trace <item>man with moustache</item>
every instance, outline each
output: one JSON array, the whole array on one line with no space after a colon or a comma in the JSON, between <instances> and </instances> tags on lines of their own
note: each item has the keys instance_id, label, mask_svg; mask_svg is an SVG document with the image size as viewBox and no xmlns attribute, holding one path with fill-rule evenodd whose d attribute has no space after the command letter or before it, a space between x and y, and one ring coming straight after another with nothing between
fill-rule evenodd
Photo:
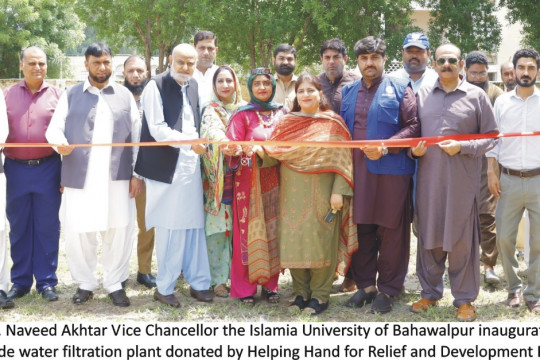
<instances>
[{"instance_id":1,"label":"man with moustache","mask_svg":"<svg viewBox=\"0 0 540 360\"><path fill-rule=\"evenodd\" d=\"M405 37L402 48L403 68L391 73L390 75L401 78L406 79L412 88L415 95L421 87L424 86L428 87L433 85L437 79L437 73L432 69L427 67L431 54L429 48L430 45L428 37L424 34L419 32L413 32L415 33L410 33Z\"/></svg>"},{"instance_id":2,"label":"man with moustache","mask_svg":"<svg viewBox=\"0 0 540 360\"><path fill-rule=\"evenodd\" d=\"M456 317L458 321L472 321L476 319L476 311L472 303L479 293L479 254L480 228L478 211L481 171L481 157L495 144L493 139L464 141L446 140L427 148L422 140L412 151L412 155L418 158L415 211L418 235L417 256L417 273L422 289L420 300L412 304L410 311L421 312L434 305L442 298L444 286L443 277L447 258L449 263L448 274L454 304L457 308ZM436 49L434 67L440 78L432 88L421 87L417 95L419 116L422 136L426 137L463 134L483 134L497 131L491 104L485 92L478 87L467 82L459 76L464 64L459 47L452 44L443 44Z\"/></svg>"},{"instance_id":3,"label":"man with moustache","mask_svg":"<svg viewBox=\"0 0 540 360\"><path fill-rule=\"evenodd\" d=\"M35 278L37 290L46 301L57 301L58 297L55 286L59 283L56 274L58 259L60 224L58 213L61 201L60 185L61 157L51 148L9 147L4 149L5 161L5 173L7 185L6 212L10 227L11 256L13 264L11 270L11 279L13 286L6 296L11 299L20 298L29 292ZM8 143L44 143L46 131L61 94L61 90L50 85L44 80L47 73L47 59L45 53L39 47L31 46L22 51L20 61L20 69L23 73L24 80L5 89L5 98L9 128Z\"/></svg>"},{"instance_id":4,"label":"man with moustache","mask_svg":"<svg viewBox=\"0 0 540 360\"><path fill-rule=\"evenodd\" d=\"M199 100L199 104L203 107L211 100L213 91L212 82L214 74L218 67L214 63L218 50L218 42L217 37L213 32L202 30L195 34L194 39L194 46L198 54L196 67L193 73L193 78L198 82Z\"/></svg>"},{"instance_id":5,"label":"man with moustache","mask_svg":"<svg viewBox=\"0 0 540 360\"><path fill-rule=\"evenodd\" d=\"M495 215L496 199L489 191L487 175L487 158L483 155L482 162L481 185L479 207L479 211L481 234L481 240L480 244L482 251L480 260L484 265L484 282L494 286L500 284L500 278L494 273L494 266L496 265L498 253L496 244L495 221ZM493 106L495 101L503 92L499 87L490 83L488 76L488 60L486 55L479 51L473 51L466 55L465 64L465 68L466 78L468 82L479 87L486 92Z\"/></svg>"},{"instance_id":6,"label":"man with moustache","mask_svg":"<svg viewBox=\"0 0 540 360\"><path fill-rule=\"evenodd\" d=\"M136 166L136 172L146 178L147 193L146 214L146 227L155 227L156 250L158 269L154 299L169 306L179 307L180 303L174 294L176 281L182 272L185 279L190 285L190 295L200 301L208 302L213 300L213 294L209 290L211 279L204 229L204 217L202 185L200 163L200 155L206 151L206 146L197 144L148 147L141 147ZM180 44L175 47L169 58L171 69L151 79L143 92L141 101L144 109L141 141L170 142L199 139L200 113L197 82L192 77L197 61L197 53L194 47L188 44Z\"/></svg>"},{"instance_id":7,"label":"man with moustache","mask_svg":"<svg viewBox=\"0 0 540 360\"><path fill-rule=\"evenodd\" d=\"M497 244L508 287L507 305L511 307L520 307L522 294L530 311L540 315L540 221L540 159L538 155L539 143L538 137L514 137L499 139L498 145L487 154L489 165L488 178L490 191L498 200L496 215ZM540 92L535 85L540 67L540 55L534 49L521 49L514 54L513 63L516 73L516 88L499 97L495 104L495 118L502 133L530 131L540 131L538 116L540 112ZM525 209L528 210L530 225L529 247L530 251L529 264L527 272L527 287L522 291L522 281L518 274L518 262L516 256L516 237L520 220Z\"/></svg>"},{"instance_id":8,"label":"man with moustache","mask_svg":"<svg viewBox=\"0 0 540 360\"><path fill-rule=\"evenodd\" d=\"M336 38L325 41L322 45L320 51L321 62L324 71L318 75L322 85L322 91L329 104L331 109L336 113L340 112L342 100L342 90L344 86L361 78L355 72L345 71L345 65L348 60L347 49L343 40ZM342 292L357 291L356 285L349 270L345 276L344 280L338 289Z\"/></svg>"},{"instance_id":9,"label":"man with moustache","mask_svg":"<svg viewBox=\"0 0 540 360\"><path fill-rule=\"evenodd\" d=\"M355 183L353 201L353 220L357 224L358 242L358 251L353 254L350 268L358 290L345 304L350 307L361 307L372 302L371 312L384 313L391 311L394 297L400 294L408 267L410 242L410 225L412 218L412 175L414 171L414 163L403 148L388 148L383 145L354 149L353 154ZM385 76L384 71L386 45L382 39L370 36L360 40L355 44L354 49L362 79L344 86L341 114L351 132L353 140L397 139L418 137L420 133L415 95L406 80Z\"/></svg>"},{"instance_id":10,"label":"man with moustache","mask_svg":"<svg viewBox=\"0 0 540 360\"><path fill-rule=\"evenodd\" d=\"M151 273L151 266L152 254L154 246L154 229L146 230L145 220L146 188L143 182L141 192L135 199L136 203L138 231L137 251L138 263L137 282L149 288L156 287L155 278ZM124 63L124 86L128 88L134 97L142 120L142 107L140 99L142 92L148 81L149 72L147 69L146 63L143 58L137 55L132 55L127 58Z\"/></svg>"},{"instance_id":11,"label":"man with moustache","mask_svg":"<svg viewBox=\"0 0 540 360\"><path fill-rule=\"evenodd\" d=\"M345 71L345 66L348 60L347 49L343 41L337 38L333 38L324 42L321 47L320 52L321 61L323 68L323 72L317 76L321 81L323 94L328 101L331 108L334 112L339 113L341 107L342 97L342 88L346 85L361 78L357 74L349 71Z\"/></svg>"},{"instance_id":12,"label":"man with moustache","mask_svg":"<svg viewBox=\"0 0 540 360\"><path fill-rule=\"evenodd\" d=\"M512 91L516 86L515 73L515 71L514 66L512 62L508 62L504 64L502 64L500 69L501 77L502 81L504 84L506 92Z\"/></svg>"},{"instance_id":13,"label":"man with moustache","mask_svg":"<svg viewBox=\"0 0 540 360\"><path fill-rule=\"evenodd\" d=\"M56 150L63 156L61 184L63 188L63 223L66 245L66 254L73 280L79 286L71 301L77 306L90 300L99 283L95 276L98 252L98 237L102 240L103 286L114 306L127 307L130 302L121 284L129 275L129 262L133 241L135 206L133 198L140 193L141 181L133 175L133 165L136 158L136 149L132 147L74 147L74 144L128 143L139 140L140 126L140 115L132 94L124 87L109 79L112 73L112 52L106 44L94 43L85 50L85 66L89 74L85 81L72 87L61 97L46 134L49 143L57 145Z\"/></svg>"},{"instance_id":14,"label":"man with moustache","mask_svg":"<svg viewBox=\"0 0 540 360\"><path fill-rule=\"evenodd\" d=\"M294 100L296 96L295 91L297 76L293 74L296 67L297 54L295 48L288 44L284 43L279 45L274 49L273 56L273 65L276 72L276 92L273 100L278 103L284 105L287 109L292 109Z\"/></svg>"}]
</instances>

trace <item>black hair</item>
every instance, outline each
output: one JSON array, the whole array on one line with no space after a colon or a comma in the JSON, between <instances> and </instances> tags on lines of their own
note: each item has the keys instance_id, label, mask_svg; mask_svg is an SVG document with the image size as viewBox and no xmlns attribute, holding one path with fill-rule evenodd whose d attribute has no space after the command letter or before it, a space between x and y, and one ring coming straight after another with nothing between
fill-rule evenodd
<instances>
[{"instance_id":1,"label":"black hair","mask_svg":"<svg viewBox=\"0 0 540 360\"><path fill-rule=\"evenodd\" d=\"M279 45L274 49L273 55L274 59L276 57L278 53L283 52L291 52L296 60L297 56L296 50L293 46L286 43L284 43Z\"/></svg>"},{"instance_id":2,"label":"black hair","mask_svg":"<svg viewBox=\"0 0 540 360\"><path fill-rule=\"evenodd\" d=\"M540 56L536 50L532 49L519 49L514 55L512 61L515 69L517 66L517 61L521 58L532 58L536 61L537 67L537 69L540 69Z\"/></svg>"},{"instance_id":3,"label":"black hair","mask_svg":"<svg viewBox=\"0 0 540 360\"><path fill-rule=\"evenodd\" d=\"M194 44L195 48L197 44L200 41L209 39L213 39L214 40L214 44L217 48L218 44L218 40L216 35L212 32L210 31L202 30L197 32L194 36Z\"/></svg>"},{"instance_id":4,"label":"black hair","mask_svg":"<svg viewBox=\"0 0 540 360\"><path fill-rule=\"evenodd\" d=\"M88 60L89 56L99 57L103 55L103 54L107 54L111 56L112 58L112 52L109 46L103 43L98 42L91 44L86 50L84 56L85 54L85 59Z\"/></svg>"},{"instance_id":5,"label":"black hair","mask_svg":"<svg viewBox=\"0 0 540 360\"><path fill-rule=\"evenodd\" d=\"M337 51L341 53L344 58L347 54L347 49L345 45L344 41L338 38L334 38L332 39L326 40L322 45L320 51L320 56L322 57L324 52L328 49L336 50Z\"/></svg>"},{"instance_id":6,"label":"black hair","mask_svg":"<svg viewBox=\"0 0 540 360\"><path fill-rule=\"evenodd\" d=\"M468 69L471 65L475 64L479 64L483 65L488 66L488 59L487 57L483 52L479 51L473 51L469 53L468 53L465 60L465 65Z\"/></svg>"},{"instance_id":7,"label":"black hair","mask_svg":"<svg viewBox=\"0 0 540 360\"><path fill-rule=\"evenodd\" d=\"M384 57L386 50L386 45L383 39L377 38L373 36L369 36L364 38L357 41L354 47L355 56L357 57L362 54L366 54L377 53Z\"/></svg>"}]
</instances>

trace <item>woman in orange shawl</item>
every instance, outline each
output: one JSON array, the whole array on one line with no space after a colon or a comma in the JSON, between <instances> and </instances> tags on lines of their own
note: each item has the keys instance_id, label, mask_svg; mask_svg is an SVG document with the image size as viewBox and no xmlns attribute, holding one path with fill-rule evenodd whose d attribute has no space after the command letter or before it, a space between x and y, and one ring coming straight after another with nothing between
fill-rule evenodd
<instances>
[{"instance_id":1,"label":"woman in orange shawl","mask_svg":"<svg viewBox=\"0 0 540 360\"><path fill-rule=\"evenodd\" d=\"M348 262L347 258L354 250L357 245L354 231L355 227L350 220L350 196L352 196L352 154L349 148L311 147L296 146L290 147L264 146L268 155L281 161L278 225L278 237L281 267L290 269L293 280L293 289L296 297L290 308L297 308L313 314L318 314L327 309L335 270L340 269L342 273ZM298 78L296 85L296 99L291 113L283 117L273 132L271 140L280 141L339 141L350 140L350 133L340 116L331 111L322 93L320 79L310 74L304 74Z\"/></svg>"}]
</instances>

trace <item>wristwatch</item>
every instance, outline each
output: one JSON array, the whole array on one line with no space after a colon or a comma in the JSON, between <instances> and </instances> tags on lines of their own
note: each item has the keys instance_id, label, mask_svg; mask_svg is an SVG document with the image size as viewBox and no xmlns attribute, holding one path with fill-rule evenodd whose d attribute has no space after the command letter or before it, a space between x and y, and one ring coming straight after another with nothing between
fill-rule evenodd
<instances>
[{"instance_id":1,"label":"wristwatch","mask_svg":"<svg viewBox=\"0 0 540 360\"><path fill-rule=\"evenodd\" d=\"M388 154L388 149L387 147L383 145L382 147L382 151L380 152L382 152L382 156L384 156Z\"/></svg>"}]
</instances>

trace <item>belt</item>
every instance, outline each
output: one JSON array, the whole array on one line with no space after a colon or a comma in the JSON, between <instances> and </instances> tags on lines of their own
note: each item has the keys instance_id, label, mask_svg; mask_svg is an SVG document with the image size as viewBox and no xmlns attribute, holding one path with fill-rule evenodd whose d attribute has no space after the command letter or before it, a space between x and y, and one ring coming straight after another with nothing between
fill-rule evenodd
<instances>
[{"instance_id":1,"label":"belt","mask_svg":"<svg viewBox=\"0 0 540 360\"><path fill-rule=\"evenodd\" d=\"M540 175L540 168L538 168L530 170L514 170L506 168L502 166L501 167L501 171L506 174L522 178L534 177L535 176Z\"/></svg>"},{"instance_id":2,"label":"belt","mask_svg":"<svg viewBox=\"0 0 540 360\"><path fill-rule=\"evenodd\" d=\"M48 160L58 157L58 153L54 153L50 155L39 159L22 159L8 158L18 163L24 164L30 166L37 166Z\"/></svg>"}]
</instances>

